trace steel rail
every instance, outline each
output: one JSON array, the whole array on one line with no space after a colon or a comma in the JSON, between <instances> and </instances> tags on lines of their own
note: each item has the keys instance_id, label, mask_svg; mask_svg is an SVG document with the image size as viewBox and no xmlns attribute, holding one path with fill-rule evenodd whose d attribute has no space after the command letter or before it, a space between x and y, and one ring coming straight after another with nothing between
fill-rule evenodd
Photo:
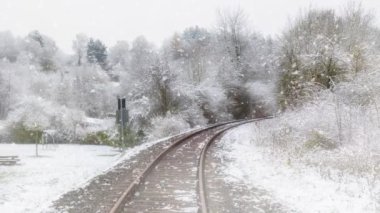
<instances>
[{"instance_id":1,"label":"steel rail","mask_svg":"<svg viewBox=\"0 0 380 213\"><path fill-rule=\"evenodd\" d=\"M229 130L248 123L274 118L271 116L262 118L254 119L243 121L235 125L226 128L221 130L214 135L204 146L201 151L198 169L198 190L200 202L200 209L202 213L208 213L208 204L206 194L206 190L205 169L205 164L206 154L208 149L211 145L219 136L223 134L227 131Z\"/></svg>"},{"instance_id":2,"label":"steel rail","mask_svg":"<svg viewBox=\"0 0 380 213\"><path fill-rule=\"evenodd\" d=\"M173 150L182 143L193 137L202 133L218 127L234 123L242 122L242 120L239 120L235 121L231 121L213 125L208 127L206 127L200 130L196 130L187 134L173 143L167 148L158 155L145 169L128 187L119 198L109 212L110 213L117 213L121 212L129 198L135 193L138 187L146 178L149 174L154 168L161 160L166 154Z\"/></svg>"}]
</instances>

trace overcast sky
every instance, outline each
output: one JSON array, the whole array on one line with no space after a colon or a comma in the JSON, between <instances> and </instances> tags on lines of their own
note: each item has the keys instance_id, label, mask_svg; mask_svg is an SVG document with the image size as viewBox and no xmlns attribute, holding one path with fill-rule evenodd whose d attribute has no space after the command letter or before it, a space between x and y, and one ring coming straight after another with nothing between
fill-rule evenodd
<instances>
[{"instance_id":1,"label":"overcast sky","mask_svg":"<svg viewBox=\"0 0 380 213\"><path fill-rule=\"evenodd\" d=\"M196 25L208 28L215 26L216 21L216 10L221 9L241 7L249 17L251 27L264 34L274 35L280 33L291 17L295 17L300 10L311 7L340 9L349 1L345 0L217 0L89 0L0 0L0 31L8 30L19 36L24 36L32 30L37 30L53 38L61 49L68 53L71 52L72 41L77 33L84 33L91 37L98 38L105 42L107 46L113 45L118 40L126 40L130 42L139 35L144 35L149 40L158 45L175 32L180 32L187 27ZM380 0L361 0L363 7L376 13L380 14Z\"/></svg>"}]
</instances>

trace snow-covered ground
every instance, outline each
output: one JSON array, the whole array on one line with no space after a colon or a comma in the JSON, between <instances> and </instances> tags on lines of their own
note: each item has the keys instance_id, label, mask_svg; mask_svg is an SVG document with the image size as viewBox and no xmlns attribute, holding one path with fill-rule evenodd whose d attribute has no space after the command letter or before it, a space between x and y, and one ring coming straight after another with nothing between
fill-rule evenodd
<instances>
[{"instance_id":1,"label":"snow-covered ground","mask_svg":"<svg viewBox=\"0 0 380 213\"><path fill-rule=\"evenodd\" d=\"M319 167L291 161L279 153L275 153L271 147L271 143L259 140L257 137L263 134L259 132L260 129L255 127L256 124L249 124L227 133L221 141L223 149L219 156L224 159L225 167L220 169L226 174L228 182L244 182L248 187L266 190L273 199L295 212L372 212L380 212L380 188L379 181L373 180L372 181L368 178L355 176L335 170L329 170L329 175L322 175Z\"/></svg>"},{"instance_id":2,"label":"snow-covered ground","mask_svg":"<svg viewBox=\"0 0 380 213\"><path fill-rule=\"evenodd\" d=\"M1 135L5 128L5 125L3 121L0 121L0 135Z\"/></svg>"},{"instance_id":3,"label":"snow-covered ground","mask_svg":"<svg viewBox=\"0 0 380 213\"><path fill-rule=\"evenodd\" d=\"M56 199L62 194L85 183L85 182L113 165L120 157L120 152L111 147L105 146L77 145L61 145L46 147L39 146L39 153L40 157L35 157L35 145L0 144L0 155L18 155L21 160L19 165L11 166L0 166L0 212L38 212L50 205L52 201Z\"/></svg>"},{"instance_id":4,"label":"snow-covered ground","mask_svg":"<svg viewBox=\"0 0 380 213\"><path fill-rule=\"evenodd\" d=\"M39 157L35 157L35 145L5 144L0 144L0 155L18 155L21 160L19 165L11 166L0 166L0 212L24 213L25 212L41 212L48 211L51 204L63 194L73 189L85 186L91 179L121 162L129 159L144 150L158 143L168 140L170 136L159 140L147 142L132 148L128 148L122 155L117 149L107 146L83 145L58 145L56 146L50 145L46 147L39 145ZM195 128L177 135L196 130Z\"/></svg>"}]
</instances>

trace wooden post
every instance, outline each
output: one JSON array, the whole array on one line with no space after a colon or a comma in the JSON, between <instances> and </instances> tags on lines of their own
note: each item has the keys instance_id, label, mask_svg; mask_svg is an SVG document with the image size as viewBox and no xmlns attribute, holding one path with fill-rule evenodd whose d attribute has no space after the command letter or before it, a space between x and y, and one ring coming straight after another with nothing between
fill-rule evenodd
<instances>
[{"instance_id":1,"label":"wooden post","mask_svg":"<svg viewBox=\"0 0 380 213\"><path fill-rule=\"evenodd\" d=\"M36 133L36 157L38 157L38 133Z\"/></svg>"}]
</instances>

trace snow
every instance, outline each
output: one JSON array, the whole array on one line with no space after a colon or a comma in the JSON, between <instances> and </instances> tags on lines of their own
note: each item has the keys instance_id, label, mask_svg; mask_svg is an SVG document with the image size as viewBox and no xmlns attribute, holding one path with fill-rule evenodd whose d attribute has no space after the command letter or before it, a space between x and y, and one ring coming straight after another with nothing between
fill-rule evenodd
<instances>
[{"instance_id":1,"label":"snow","mask_svg":"<svg viewBox=\"0 0 380 213\"><path fill-rule=\"evenodd\" d=\"M84 129L79 128L78 131L80 135L81 133L85 135L86 132L94 132L108 130L113 128L115 123L115 118L96 119L97 118L84 117L83 122L83 123L85 127Z\"/></svg>"},{"instance_id":2,"label":"snow","mask_svg":"<svg viewBox=\"0 0 380 213\"><path fill-rule=\"evenodd\" d=\"M83 145L70 145L66 144L45 146L39 145L39 157L35 157L35 145L7 144L0 144L0 156L18 155L21 160L20 165L10 166L0 166L0 212L42 212L46 210L51 206L52 202L68 191L73 190L77 188L86 186L92 178L111 169L118 164L129 159L144 150L154 145L168 140L170 136L159 140L147 142L137 146L128 149L121 153L114 148L107 146ZM173 137L193 131L198 130L195 128L170 137Z\"/></svg>"},{"instance_id":3,"label":"snow","mask_svg":"<svg viewBox=\"0 0 380 213\"><path fill-rule=\"evenodd\" d=\"M317 167L290 161L282 157L280 153L275 153L268 147L256 142L260 132L256 131L255 124L249 124L232 131L226 134L221 141L223 149L218 155L224 159L225 164L221 170L226 176L226 180L231 183L243 182L250 188L263 189L268 192L272 199L280 203L295 212L379 212L380 208L380 200L375 196L379 194L380 188L379 184L371 185L367 179L336 171L330 170L330 176L340 176L339 181L333 178L329 178L322 175Z\"/></svg>"},{"instance_id":4,"label":"snow","mask_svg":"<svg viewBox=\"0 0 380 213\"><path fill-rule=\"evenodd\" d=\"M0 166L0 212L39 212L50 205L52 201L56 199L62 194L83 184L87 181L106 169L120 158L120 153L111 147L103 146L79 145L50 145L46 147L39 146L39 157L35 157L35 145L0 144L0 155L18 155L21 160L19 165L11 166Z\"/></svg>"}]
</instances>

